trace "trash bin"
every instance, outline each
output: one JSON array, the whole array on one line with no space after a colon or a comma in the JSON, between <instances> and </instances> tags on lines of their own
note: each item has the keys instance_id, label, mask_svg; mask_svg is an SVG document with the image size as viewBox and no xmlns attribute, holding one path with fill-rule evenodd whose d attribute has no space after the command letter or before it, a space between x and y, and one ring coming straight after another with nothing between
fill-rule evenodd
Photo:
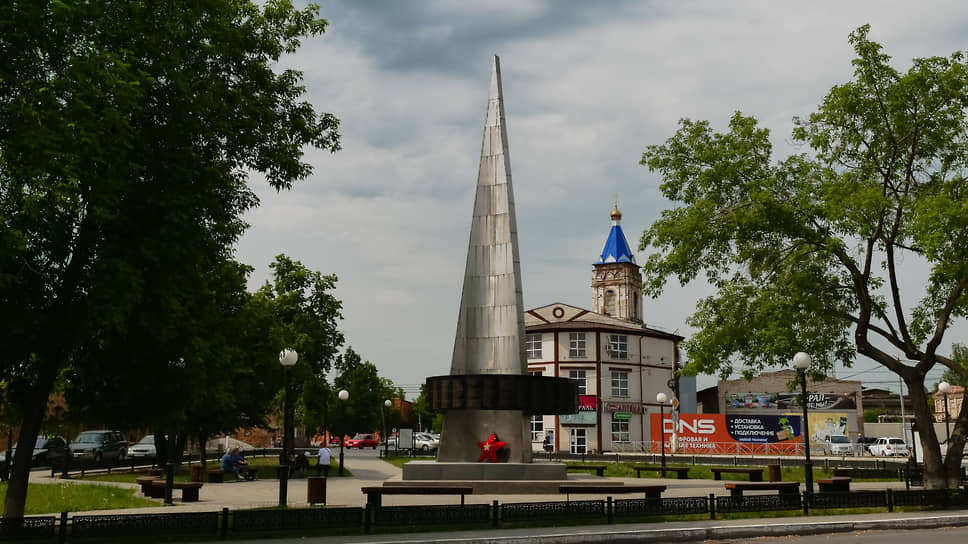
<instances>
[{"instance_id":1,"label":"trash bin","mask_svg":"<svg viewBox=\"0 0 968 544\"><path fill-rule=\"evenodd\" d=\"M781 465L777 464L772 465L768 465L769 477L769 482L778 482L782 481Z\"/></svg>"},{"instance_id":2,"label":"trash bin","mask_svg":"<svg viewBox=\"0 0 968 544\"><path fill-rule=\"evenodd\" d=\"M327 480L325 477L307 477L307 501L310 505L317 504L326 504L326 492Z\"/></svg>"},{"instance_id":3,"label":"trash bin","mask_svg":"<svg viewBox=\"0 0 968 544\"><path fill-rule=\"evenodd\" d=\"M204 482L206 473L204 465L192 465L190 468L190 482Z\"/></svg>"}]
</instances>

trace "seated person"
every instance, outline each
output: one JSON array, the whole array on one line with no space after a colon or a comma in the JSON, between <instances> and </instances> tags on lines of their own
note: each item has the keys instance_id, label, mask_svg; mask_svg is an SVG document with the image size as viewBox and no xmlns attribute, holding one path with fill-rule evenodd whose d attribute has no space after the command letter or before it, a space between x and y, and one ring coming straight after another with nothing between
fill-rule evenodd
<instances>
[{"instance_id":1,"label":"seated person","mask_svg":"<svg viewBox=\"0 0 968 544\"><path fill-rule=\"evenodd\" d=\"M221 460L221 467L224 472L233 472L238 480L254 480L254 473L248 467L247 462L241 454L239 448L232 448L229 452L224 455Z\"/></svg>"},{"instance_id":2,"label":"seated person","mask_svg":"<svg viewBox=\"0 0 968 544\"><path fill-rule=\"evenodd\" d=\"M305 472L309 467L309 463L306 455L300 452L296 452L292 465L292 470L295 472Z\"/></svg>"}]
</instances>

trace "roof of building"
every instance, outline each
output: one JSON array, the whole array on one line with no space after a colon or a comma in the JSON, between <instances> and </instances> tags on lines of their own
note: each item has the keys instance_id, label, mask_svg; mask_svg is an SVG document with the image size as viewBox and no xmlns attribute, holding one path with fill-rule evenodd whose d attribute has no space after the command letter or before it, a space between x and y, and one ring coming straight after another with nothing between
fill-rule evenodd
<instances>
[{"instance_id":1,"label":"roof of building","mask_svg":"<svg viewBox=\"0 0 968 544\"><path fill-rule=\"evenodd\" d=\"M680 341L685 337L649 327L639 322L622 319L598 313L592 311L562 303L554 303L525 311L525 321L526 331L533 333L559 330L582 331L607 331Z\"/></svg>"},{"instance_id":2,"label":"roof of building","mask_svg":"<svg viewBox=\"0 0 968 544\"><path fill-rule=\"evenodd\" d=\"M620 224L622 216L616 205L610 214L612 221L612 225L599 259L595 264L603 264L620 262L635 263L635 258Z\"/></svg>"}]
</instances>

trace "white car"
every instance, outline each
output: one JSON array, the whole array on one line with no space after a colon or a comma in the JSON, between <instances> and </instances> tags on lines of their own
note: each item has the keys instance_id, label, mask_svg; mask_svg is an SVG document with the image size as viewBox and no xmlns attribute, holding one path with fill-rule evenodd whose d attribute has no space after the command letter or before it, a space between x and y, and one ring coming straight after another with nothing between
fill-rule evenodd
<instances>
[{"instance_id":1,"label":"white car","mask_svg":"<svg viewBox=\"0 0 968 544\"><path fill-rule=\"evenodd\" d=\"M908 456L910 453L906 443L903 439L896 437L883 437L878 439L868 448L872 456Z\"/></svg>"},{"instance_id":2,"label":"white car","mask_svg":"<svg viewBox=\"0 0 968 544\"><path fill-rule=\"evenodd\" d=\"M854 448L848 437L844 435L832 435L826 437L824 445L824 453L827 455L854 455Z\"/></svg>"},{"instance_id":3,"label":"white car","mask_svg":"<svg viewBox=\"0 0 968 544\"><path fill-rule=\"evenodd\" d=\"M134 445L129 447L128 451L128 455L133 458L155 458L157 453L153 435L147 435Z\"/></svg>"}]
</instances>

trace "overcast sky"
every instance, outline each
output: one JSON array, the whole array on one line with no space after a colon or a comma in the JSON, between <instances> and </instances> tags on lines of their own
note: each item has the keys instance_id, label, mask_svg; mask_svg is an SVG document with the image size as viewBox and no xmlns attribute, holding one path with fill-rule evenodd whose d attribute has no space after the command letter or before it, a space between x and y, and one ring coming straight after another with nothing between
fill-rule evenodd
<instances>
[{"instance_id":1,"label":"overcast sky","mask_svg":"<svg viewBox=\"0 0 968 544\"><path fill-rule=\"evenodd\" d=\"M257 268L250 283L253 289L267 280L273 256L284 252L315 270L339 275L336 294L342 301L346 342L413 397L427 376L449 374L493 54L501 60L526 309L560 301L589 309L591 271L608 233L614 193L618 193L624 228L632 245L669 204L658 192L658 178L638 163L645 146L670 138L680 118L707 119L720 131L735 110L754 115L771 130L778 157L790 151L791 117L812 113L830 87L851 78L849 32L870 22L872 39L883 44L899 68L906 70L912 57L947 55L966 46L968 12L962 2L742 2L416 1L321 1L322 15L330 21L327 34L307 41L284 65L304 71L309 102L342 120L343 151L309 153L315 172L311 178L280 195L252 179L263 204L246 217L252 226L238 245L238 259ZM703 285L671 286L661 298L643 300L647 325L689 336L685 321L699 297L710 293ZM856 376L883 388L897 382L890 373L869 372ZM840 378L872 366L860 360L854 369L837 372ZM961 326L946 341L968 342ZM716 380L700 377L700 388Z\"/></svg>"}]
</instances>

